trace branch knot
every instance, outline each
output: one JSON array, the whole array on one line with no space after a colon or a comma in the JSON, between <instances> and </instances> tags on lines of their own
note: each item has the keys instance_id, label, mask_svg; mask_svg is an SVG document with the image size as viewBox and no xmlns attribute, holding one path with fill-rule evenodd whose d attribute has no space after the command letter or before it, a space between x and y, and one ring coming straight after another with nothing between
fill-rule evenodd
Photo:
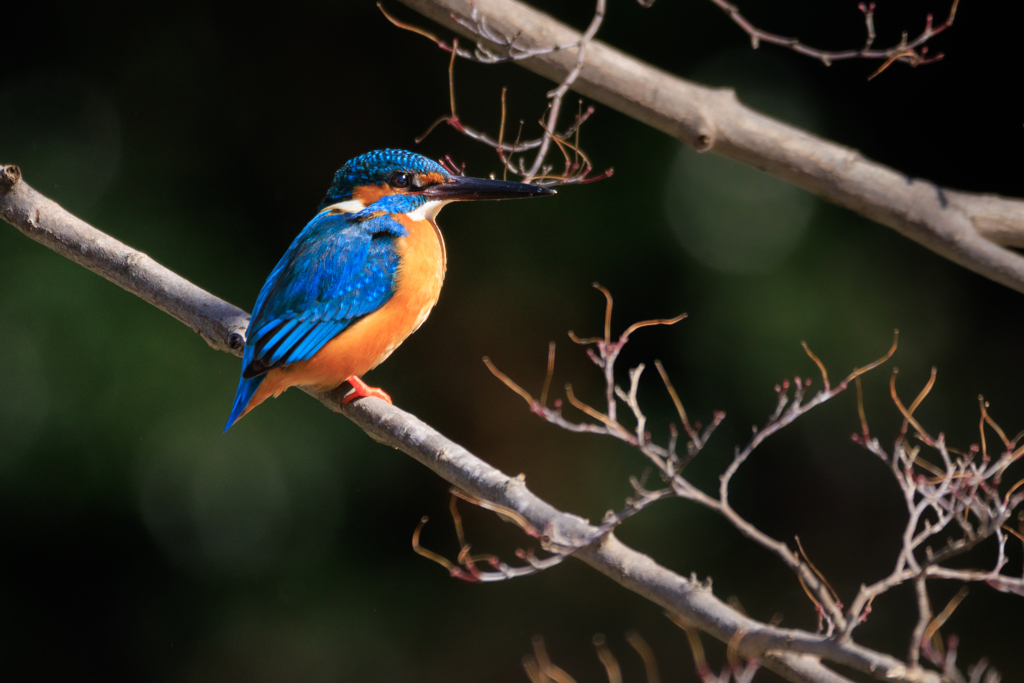
<instances>
[{"instance_id":1,"label":"branch knot","mask_svg":"<svg viewBox=\"0 0 1024 683\"><path fill-rule=\"evenodd\" d=\"M5 192L11 190L21 180L22 176L20 168L14 164L8 166L0 167L0 188Z\"/></svg>"}]
</instances>

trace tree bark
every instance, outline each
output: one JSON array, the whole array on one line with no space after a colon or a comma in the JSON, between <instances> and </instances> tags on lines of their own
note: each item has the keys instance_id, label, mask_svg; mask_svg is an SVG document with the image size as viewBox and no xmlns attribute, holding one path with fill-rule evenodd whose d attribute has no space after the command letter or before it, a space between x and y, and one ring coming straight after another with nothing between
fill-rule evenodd
<instances>
[{"instance_id":1,"label":"tree bark","mask_svg":"<svg viewBox=\"0 0 1024 683\"><path fill-rule=\"evenodd\" d=\"M575 91L684 142L696 150L721 154L769 173L901 233L955 263L1017 291L1024 292L1024 256L1004 247L1024 247L1024 200L947 189L872 161L853 149L831 142L752 110L741 103L732 89L710 88L676 77L600 42L588 42L584 67L571 86ZM581 39L577 31L516 0L400 0L404 4L461 35L481 42L498 53L502 46L484 40L465 25L474 25L473 12L496 34L517 35L516 45L527 49L569 44ZM576 50L559 50L519 61L523 67L559 83L576 65Z\"/></svg>"}]
</instances>

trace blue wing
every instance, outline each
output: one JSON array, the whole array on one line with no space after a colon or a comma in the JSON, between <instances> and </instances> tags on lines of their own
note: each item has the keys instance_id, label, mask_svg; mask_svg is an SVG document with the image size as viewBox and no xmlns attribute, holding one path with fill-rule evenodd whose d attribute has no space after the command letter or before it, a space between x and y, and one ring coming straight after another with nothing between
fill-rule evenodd
<instances>
[{"instance_id":1,"label":"blue wing","mask_svg":"<svg viewBox=\"0 0 1024 683\"><path fill-rule=\"evenodd\" d=\"M255 377L249 378L242 377L239 382L231 414L224 428L225 432L241 417L261 384L266 377L266 374L262 374ZM244 351L243 360L243 367L247 366L251 360L252 352L252 347L246 347Z\"/></svg>"},{"instance_id":2,"label":"blue wing","mask_svg":"<svg viewBox=\"0 0 1024 683\"><path fill-rule=\"evenodd\" d=\"M272 368L309 359L325 344L359 318L378 309L391 298L399 261L393 239L406 233L403 227L385 214L366 216L320 215L304 229L272 272L257 301L247 340L247 347L253 347L252 359L243 370L243 376L253 377Z\"/></svg>"},{"instance_id":3,"label":"blue wing","mask_svg":"<svg viewBox=\"0 0 1024 683\"><path fill-rule=\"evenodd\" d=\"M408 233L399 223L382 212L369 213L365 211L358 214L320 214L303 229L274 269L262 289L253 312L244 349L242 374L228 428L243 413L266 373L273 368L310 359L321 348L355 321L381 307L391 298L399 262L393 240Z\"/></svg>"}]
</instances>

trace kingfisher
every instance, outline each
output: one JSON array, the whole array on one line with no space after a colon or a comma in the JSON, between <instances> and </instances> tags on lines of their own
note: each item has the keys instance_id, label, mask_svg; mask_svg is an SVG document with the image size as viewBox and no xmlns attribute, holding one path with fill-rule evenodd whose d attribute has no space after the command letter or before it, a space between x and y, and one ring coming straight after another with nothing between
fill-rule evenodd
<instances>
[{"instance_id":1,"label":"kingfisher","mask_svg":"<svg viewBox=\"0 0 1024 683\"><path fill-rule=\"evenodd\" d=\"M449 172L444 166L412 152L388 149L370 152L353 159L339 169L316 214L290 245L260 290L248 328L238 389L225 431L256 406L294 386L328 391L348 381L352 388L342 403L370 395L391 402L390 396L379 388L367 386L360 377L383 361L425 321L439 297L447 264L444 240L435 219L442 206L457 201L535 197L555 194L552 189L531 184L469 177Z\"/></svg>"}]
</instances>

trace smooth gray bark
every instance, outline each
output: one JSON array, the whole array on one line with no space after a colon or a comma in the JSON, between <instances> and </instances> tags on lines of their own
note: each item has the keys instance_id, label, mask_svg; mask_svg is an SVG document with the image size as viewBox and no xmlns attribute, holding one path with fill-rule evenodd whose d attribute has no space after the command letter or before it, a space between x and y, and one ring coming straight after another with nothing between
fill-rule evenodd
<instances>
[{"instance_id":1,"label":"smooth gray bark","mask_svg":"<svg viewBox=\"0 0 1024 683\"><path fill-rule=\"evenodd\" d=\"M753 166L891 228L956 263L1019 292L1024 292L1024 256L1004 247L1024 247L1024 201L991 194L970 193L943 188L927 180L912 177L862 156L859 152L775 120L743 105L731 89L711 88L676 77L598 41L588 42L584 65L571 89L678 139L700 152L713 152ZM465 25L474 25L473 10L494 34L517 35L516 46L526 49L571 44L581 39L579 32L516 0L400 0L404 4L457 33L500 53L501 46L481 38ZM559 83L576 67L576 51L570 48L517 61L521 66Z\"/></svg>"}]
</instances>

